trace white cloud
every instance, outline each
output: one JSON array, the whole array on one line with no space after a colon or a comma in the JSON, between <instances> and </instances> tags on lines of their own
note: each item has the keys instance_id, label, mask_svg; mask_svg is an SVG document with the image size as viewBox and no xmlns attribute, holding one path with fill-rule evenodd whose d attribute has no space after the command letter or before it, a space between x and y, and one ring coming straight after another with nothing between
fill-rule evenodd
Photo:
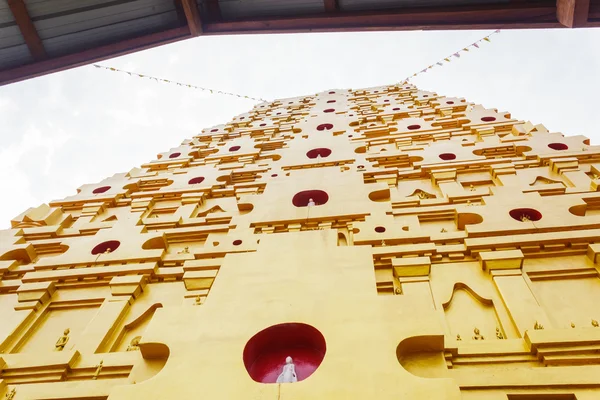
<instances>
[{"instance_id":1,"label":"white cloud","mask_svg":"<svg viewBox=\"0 0 600 400\"><path fill-rule=\"evenodd\" d=\"M232 116L249 110L255 102L161 83L87 66L0 88L0 174L4 187L0 212L0 227L8 227L10 219L29 207L73 194L80 184L96 182L117 172L124 172L153 158L204 128L228 121ZM270 99L309 94L332 88L356 88L395 83L471 43L491 31L384 32L214 36L200 37L106 61L101 64L197 85ZM600 137L595 118L600 102L596 96L600 91L600 29L504 31L476 50L414 79L419 87L443 94L463 97L489 107L511 112L514 117L545 124L549 129L571 135L584 134L598 144Z\"/></svg>"}]
</instances>

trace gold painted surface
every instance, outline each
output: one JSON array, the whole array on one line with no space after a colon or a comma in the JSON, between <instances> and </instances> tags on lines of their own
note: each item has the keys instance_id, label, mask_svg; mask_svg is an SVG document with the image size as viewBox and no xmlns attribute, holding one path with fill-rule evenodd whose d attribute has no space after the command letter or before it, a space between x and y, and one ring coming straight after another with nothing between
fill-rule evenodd
<instances>
[{"instance_id":1,"label":"gold painted surface","mask_svg":"<svg viewBox=\"0 0 600 400\"><path fill-rule=\"evenodd\" d=\"M306 399L589 400L600 398L600 285L597 262L600 251L600 149L581 136L569 137L459 98L442 96L407 85L333 91L261 104L225 124L209 128L136 169L79 188L75 195L27 210L12 220L12 228L0 232L0 398L16 400L243 399L302 400ZM295 384L264 384L253 381L244 367L243 350L251 336L271 325L302 321L322 332L328 348L322 363L310 377ZM311 191L299 204L297 193Z\"/></svg>"}]
</instances>

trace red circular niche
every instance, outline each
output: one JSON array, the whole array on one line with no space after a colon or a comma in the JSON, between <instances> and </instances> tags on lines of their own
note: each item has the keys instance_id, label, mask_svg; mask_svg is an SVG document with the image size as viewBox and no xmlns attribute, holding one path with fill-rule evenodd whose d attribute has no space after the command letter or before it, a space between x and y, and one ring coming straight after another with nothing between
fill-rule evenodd
<instances>
[{"instance_id":1,"label":"red circular niche","mask_svg":"<svg viewBox=\"0 0 600 400\"><path fill-rule=\"evenodd\" d=\"M398 111L401 109L399 108L393 108L393 111Z\"/></svg>"},{"instance_id":2,"label":"red circular niche","mask_svg":"<svg viewBox=\"0 0 600 400\"><path fill-rule=\"evenodd\" d=\"M279 175L277 174L272 174L271 177L276 177Z\"/></svg>"},{"instance_id":3,"label":"red circular niche","mask_svg":"<svg viewBox=\"0 0 600 400\"><path fill-rule=\"evenodd\" d=\"M238 240L235 240L231 243L235 246L238 246L242 244L242 240L236 239Z\"/></svg>"},{"instance_id":4,"label":"red circular niche","mask_svg":"<svg viewBox=\"0 0 600 400\"><path fill-rule=\"evenodd\" d=\"M327 103L334 103L337 101L335 100L328 100Z\"/></svg>"},{"instance_id":5,"label":"red circular niche","mask_svg":"<svg viewBox=\"0 0 600 400\"><path fill-rule=\"evenodd\" d=\"M92 193L95 194L99 194L104 193L110 189L111 189L111 186L101 186L103 187L99 187L95 189L94 189Z\"/></svg>"},{"instance_id":6,"label":"red circular niche","mask_svg":"<svg viewBox=\"0 0 600 400\"><path fill-rule=\"evenodd\" d=\"M173 153L169 155L169 159L170 157L171 159L179 157L182 154L179 152L175 152L177 153Z\"/></svg>"},{"instance_id":7,"label":"red circular niche","mask_svg":"<svg viewBox=\"0 0 600 400\"><path fill-rule=\"evenodd\" d=\"M116 240L110 240L101 243L97 245L92 249L91 253L92 255L96 255L105 253L109 253L113 252L120 246L120 242Z\"/></svg>"},{"instance_id":8,"label":"red circular niche","mask_svg":"<svg viewBox=\"0 0 600 400\"><path fill-rule=\"evenodd\" d=\"M487 117L482 117L481 120L485 122L492 122L496 120L496 118L491 116L485 116Z\"/></svg>"},{"instance_id":9,"label":"red circular niche","mask_svg":"<svg viewBox=\"0 0 600 400\"><path fill-rule=\"evenodd\" d=\"M524 222L531 221L537 221L542 218L542 214L538 211L534 209L528 208L517 208L519 209L514 209L509 212L509 215L514 219L518 221Z\"/></svg>"},{"instance_id":10,"label":"red circular niche","mask_svg":"<svg viewBox=\"0 0 600 400\"><path fill-rule=\"evenodd\" d=\"M385 100L383 101L385 102L389 102L391 100L387 99Z\"/></svg>"},{"instance_id":11,"label":"red circular niche","mask_svg":"<svg viewBox=\"0 0 600 400\"><path fill-rule=\"evenodd\" d=\"M454 104L454 101L447 101L446 104Z\"/></svg>"},{"instance_id":12,"label":"red circular niche","mask_svg":"<svg viewBox=\"0 0 600 400\"><path fill-rule=\"evenodd\" d=\"M335 91L330 91L329 94L335 94Z\"/></svg>"},{"instance_id":13,"label":"red circular niche","mask_svg":"<svg viewBox=\"0 0 600 400\"><path fill-rule=\"evenodd\" d=\"M326 352L326 343L322 334L315 328L309 325L301 323L284 323L267 328L257 333L247 342L243 352L243 362L248 373L253 380L260 383L276 383L278 377L281 373L287 357L292 357L298 381L302 381L312 375L322 362Z\"/></svg>"},{"instance_id":14,"label":"red circular niche","mask_svg":"<svg viewBox=\"0 0 600 400\"><path fill-rule=\"evenodd\" d=\"M230 153L231 152L238 151L240 148L240 146L233 146L229 148Z\"/></svg>"},{"instance_id":15,"label":"red circular niche","mask_svg":"<svg viewBox=\"0 0 600 400\"><path fill-rule=\"evenodd\" d=\"M264 123L262 123L261 122L260 127L266 126L268 124Z\"/></svg>"},{"instance_id":16,"label":"red circular niche","mask_svg":"<svg viewBox=\"0 0 600 400\"><path fill-rule=\"evenodd\" d=\"M439 158L443 160L452 160L456 159L456 155L452 153L444 153L439 155Z\"/></svg>"},{"instance_id":17,"label":"red circular niche","mask_svg":"<svg viewBox=\"0 0 600 400\"><path fill-rule=\"evenodd\" d=\"M384 233L386 230L386 228L382 226L378 226L374 228L375 232L380 233Z\"/></svg>"},{"instance_id":18,"label":"red circular niche","mask_svg":"<svg viewBox=\"0 0 600 400\"><path fill-rule=\"evenodd\" d=\"M419 125L410 125L406 128L409 130L416 130L421 128L421 126Z\"/></svg>"},{"instance_id":19,"label":"red circular niche","mask_svg":"<svg viewBox=\"0 0 600 400\"><path fill-rule=\"evenodd\" d=\"M319 131L330 130L333 128L333 124L328 123L324 123L317 126L317 130Z\"/></svg>"},{"instance_id":20,"label":"red circular niche","mask_svg":"<svg viewBox=\"0 0 600 400\"><path fill-rule=\"evenodd\" d=\"M326 148L317 148L311 150L306 153L306 156L311 159L314 159L319 157L324 158L328 157L332 152L330 149Z\"/></svg>"},{"instance_id":21,"label":"red circular niche","mask_svg":"<svg viewBox=\"0 0 600 400\"><path fill-rule=\"evenodd\" d=\"M423 97L428 97L428 95L423 95Z\"/></svg>"},{"instance_id":22,"label":"red circular niche","mask_svg":"<svg viewBox=\"0 0 600 400\"><path fill-rule=\"evenodd\" d=\"M211 132L216 132L219 130L216 128L214 129L212 129Z\"/></svg>"},{"instance_id":23,"label":"red circular niche","mask_svg":"<svg viewBox=\"0 0 600 400\"><path fill-rule=\"evenodd\" d=\"M569 147L565 144L563 143L551 143L547 145L549 146L548 147L554 150L567 150L568 148Z\"/></svg>"},{"instance_id":24,"label":"red circular niche","mask_svg":"<svg viewBox=\"0 0 600 400\"><path fill-rule=\"evenodd\" d=\"M188 184L197 184L201 183L206 179L203 177L197 177L190 179L188 182Z\"/></svg>"},{"instance_id":25,"label":"red circular niche","mask_svg":"<svg viewBox=\"0 0 600 400\"><path fill-rule=\"evenodd\" d=\"M320 190L306 190L298 193L293 197L292 202L294 206L299 207L306 207L311 199L312 199L316 206L325 204L328 202L329 198L328 194L324 191Z\"/></svg>"},{"instance_id":26,"label":"red circular niche","mask_svg":"<svg viewBox=\"0 0 600 400\"><path fill-rule=\"evenodd\" d=\"M322 112L326 113L330 113L335 111L335 109L326 109Z\"/></svg>"}]
</instances>

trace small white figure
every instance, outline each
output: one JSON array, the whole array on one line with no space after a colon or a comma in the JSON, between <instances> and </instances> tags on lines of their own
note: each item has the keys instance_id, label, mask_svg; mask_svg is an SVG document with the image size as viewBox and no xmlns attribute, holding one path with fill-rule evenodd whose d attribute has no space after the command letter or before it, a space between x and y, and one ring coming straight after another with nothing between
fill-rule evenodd
<instances>
[{"instance_id":1,"label":"small white figure","mask_svg":"<svg viewBox=\"0 0 600 400\"><path fill-rule=\"evenodd\" d=\"M297 382L297 376L295 370L295 366L292 359L289 355L286 359L286 363L283 367L283 371L278 377L276 383L290 383Z\"/></svg>"},{"instance_id":2,"label":"small white figure","mask_svg":"<svg viewBox=\"0 0 600 400\"><path fill-rule=\"evenodd\" d=\"M307 206L314 206L316 205L313 199L311 198L309 198L309 200L307 204Z\"/></svg>"}]
</instances>

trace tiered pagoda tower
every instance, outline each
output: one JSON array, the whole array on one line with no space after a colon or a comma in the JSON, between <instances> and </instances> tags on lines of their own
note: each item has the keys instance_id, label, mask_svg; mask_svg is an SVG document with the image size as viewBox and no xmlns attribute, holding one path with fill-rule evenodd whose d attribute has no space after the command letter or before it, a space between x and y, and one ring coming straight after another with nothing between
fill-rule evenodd
<instances>
[{"instance_id":1,"label":"tiered pagoda tower","mask_svg":"<svg viewBox=\"0 0 600 400\"><path fill-rule=\"evenodd\" d=\"M456 97L444 97L406 84L357 90L336 90L260 104L226 124L209 128L140 167L79 188L75 195L30 209L12 220L12 228L0 232L0 397L9 400L155 400L172 399L249 400L366 399L505 400L594 400L600 399L600 281L598 276L600 243L600 149L581 136L568 137Z\"/></svg>"}]
</instances>

